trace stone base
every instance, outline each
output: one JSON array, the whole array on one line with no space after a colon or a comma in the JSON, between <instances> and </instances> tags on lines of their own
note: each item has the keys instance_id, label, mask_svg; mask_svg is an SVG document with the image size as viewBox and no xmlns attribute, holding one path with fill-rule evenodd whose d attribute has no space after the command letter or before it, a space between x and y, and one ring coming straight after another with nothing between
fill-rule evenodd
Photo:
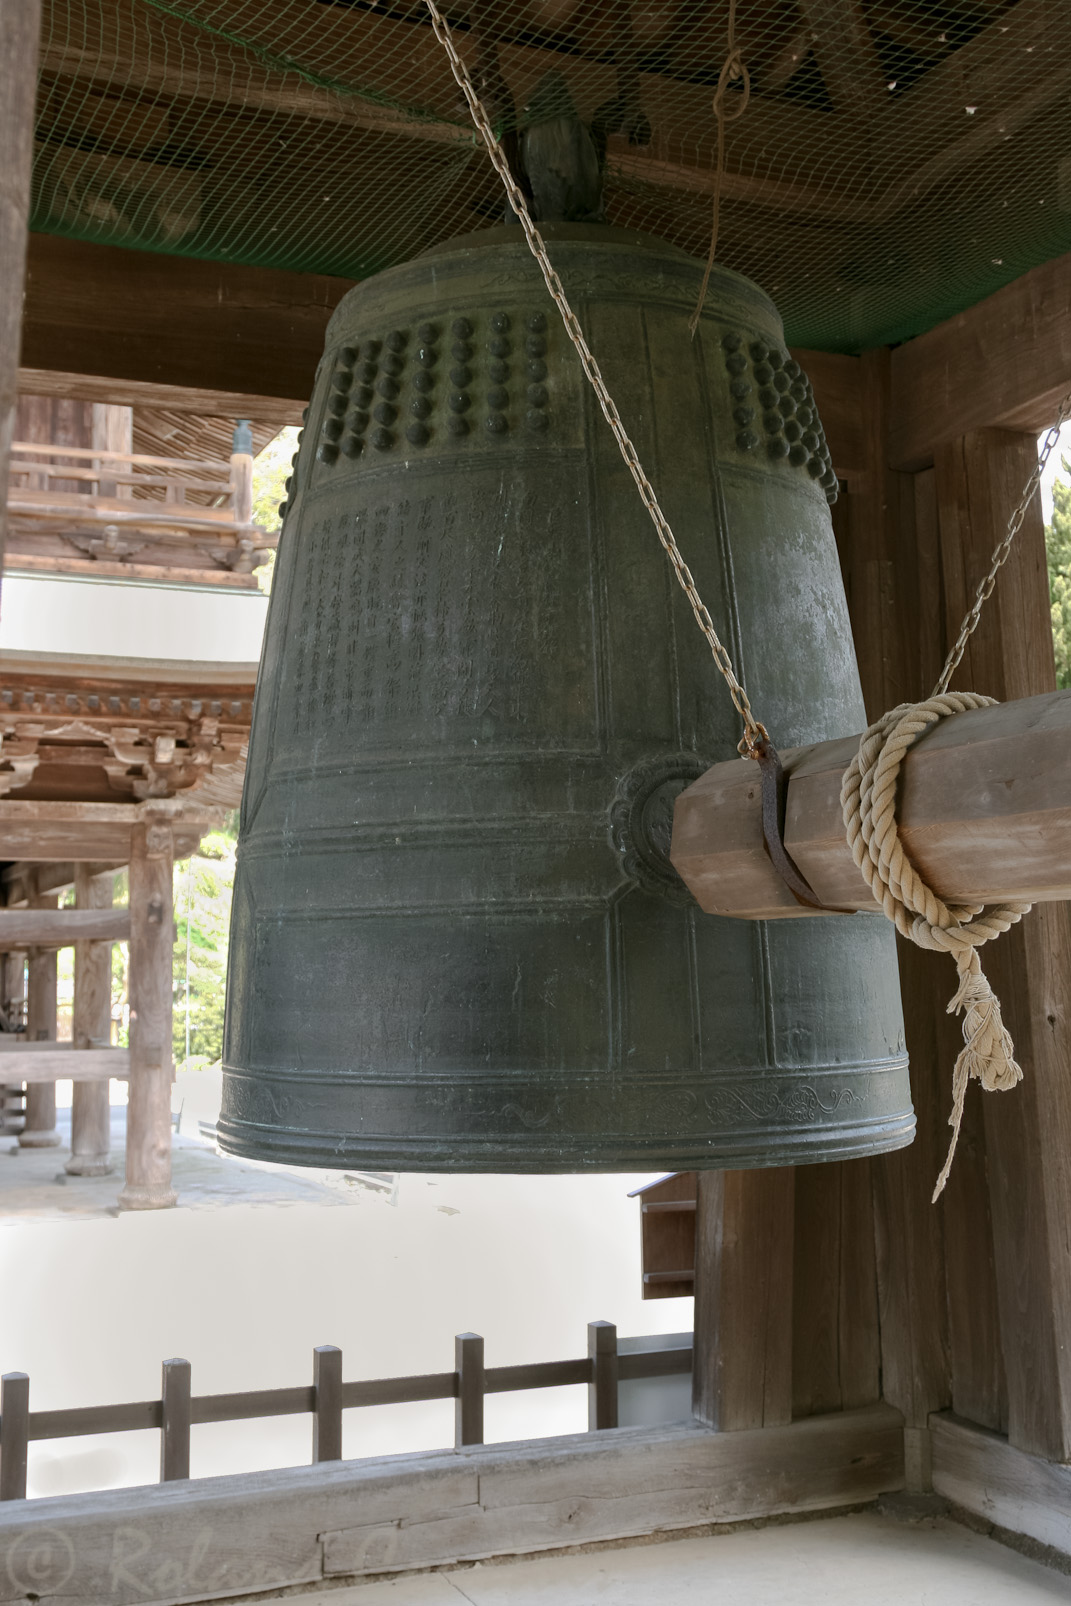
<instances>
[{"instance_id":1,"label":"stone base","mask_svg":"<svg viewBox=\"0 0 1071 1606\"><path fill-rule=\"evenodd\" d=\"M72 1155L65 1163L64 1171L70 1175L87 1177L104 1176L112 1174L115 1168L108 1155Z\"/></svg>"},{"instance_id":2,"label":"stone base","mask_svg":"<svg viewBox=\"0 0 1071 1606\"><path fill-rule=\"evenodd\" d=\"M143 1210L164 1209L174 1207L177 1202L177 1193L170 1186L152 1185L141 1185L126 1183L120 1193L117 1200L120 1210Z\"/></svg>"},{"instance_id":3,"label":"stone base","mask_svg":"<svg viewBox=\"0 0 1071 1606\"><path fill-rule=\"evenodd\" d=\"M25 1148L45 1148L58 1147L61 1142L60 1134L55 1130L47 1131L35 1130L25 1131L19 1134L18 1142L19 1146Z\"/></svg>"}]
</instances>

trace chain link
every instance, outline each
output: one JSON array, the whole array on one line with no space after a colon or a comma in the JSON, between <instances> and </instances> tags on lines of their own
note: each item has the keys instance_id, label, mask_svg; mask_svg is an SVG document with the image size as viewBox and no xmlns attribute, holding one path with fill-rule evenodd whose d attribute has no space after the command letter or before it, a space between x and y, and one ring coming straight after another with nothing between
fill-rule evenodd
<instances>
[{"instance_id":1,"label":"chain link","mask_svg":"<svg viewBox=\"0 0 1071 1606\"><path fill-rule=\"evenodd\" d=\"M1056 420L1047 433L1038 456L1038 462L1009 521L1005 536L992 553L990 569L978 586L973 603L964 618L957 638L950 652L931 696L936 697L947 692L951 678L962 659L968 642L978 625L983 607L993 592L999 571L1008 558L1013 543L1022 526L1029 505L1036 493L1048 460L1059 441L1061 428L1071 415L1071 393L1061 403Z\"/></svg>"},{"instance_id":2,"label":"chain link","mask_svg":"<svg viewBox=\"0 0 1071 1606\"><path fill-rule=\"evenodd\" d=\"M435 0L425 0L436 37L443 46L455 78L523 230L529 246L598 401L674 571L729 690L734 705L744 722L745 732L739 749L744 757L756 757L769 736L765 728L753 713L747 693L734 671L730 655L720 639L639 458L550 259L542 237L530 215L525 196L516 183L465 66L457 52L451 31Z\"/></svg>"}]
</instances>

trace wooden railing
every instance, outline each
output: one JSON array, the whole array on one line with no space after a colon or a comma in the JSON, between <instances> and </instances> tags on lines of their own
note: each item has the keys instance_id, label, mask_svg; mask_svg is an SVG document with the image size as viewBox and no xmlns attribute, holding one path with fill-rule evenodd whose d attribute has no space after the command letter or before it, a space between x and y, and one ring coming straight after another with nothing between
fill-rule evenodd
<instances>
[{"instance_id":1,"label":"wooden railing","mask_svg":"<svg viewBox=\"0 0 1071 1606\"><path fill-rule=\"evenodd\" d=\"M235 452L228 461L193 460L17 441L12 445L8 496L9 562L28 561L32 568L61 568L65 549L75 560L150 564L181 562L181 548L217 567L248 573L277 543L277 537L256 526L253 516L253 458L249 452Z\"/></svg>"},{"instance_id":2,"label":"wooden railing","mask_svg":"<svg viewBox=\"0 0 1071 1606\"><path fill-rule=\"evenodd\" d=\"M189 1479L191 1428L196 1425L301 1414L313 1417L312 1462L342 1460L342 1412L358 1407L454 1399L456 1446L484 1443L484 1398L490 1394L587 1384L589 1431L617 1427L619 1382L690 1373L692 1365L692 1346L619 1353L616 1325L601 1321L588 1324L588 1354L577 1359L486 1368L483 1337L469 1332L456 1336L454 1371L344 1383L341 1348L321 1345L313 1351L313 1380L311 1385L225 1394L192 1396L190 1363L182 1358L163 1362L161 1398L124 1404L45 1411L30 1411L30 1377L23 1373L6 1373L0 1382L0 1501L25 1499L30 1442L151 1429L160 1432L161 1482Z\"/></svg>"}]
</instances>

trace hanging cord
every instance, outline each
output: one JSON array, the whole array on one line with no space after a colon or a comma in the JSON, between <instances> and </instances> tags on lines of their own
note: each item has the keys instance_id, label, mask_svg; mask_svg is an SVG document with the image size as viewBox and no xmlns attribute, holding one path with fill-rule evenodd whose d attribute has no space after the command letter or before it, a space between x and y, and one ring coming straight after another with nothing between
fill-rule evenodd
<instances>
[{"instance_id":1,"label":"hanging cord","mask_svg":"<svg viewBox=\"0 0 1071 1606\"><path fill-rule=\"evenodd\" d=\"M729 0L727 56L719 75L713 99L713 108L717 129L717 153L712 208L712 228L710 246L698 300L689 324L691 334L694 339L705 302L710 278L715 260L719 234L721 193L725 161L726 125L740 118L746 109L750 98L750 76L740 49L735 43L736 0ZM726 100L730 84L742 83L742 90L731 109L727 108Z\"/></svg>"},{"instance_id":2,"label":"hanging cord","mask_svg":"<svg viewBox=\"0 0 1071 1606\"><path fill-rule=\"evenodd\" d=\"M875 898L901 935L923 948L951 953L956 964L960 985L948 1007L948 1013L963 1013L964 1045L953 1072L952 1139L933 1194L934 1203L946 1185L959 1137L968 1082L974 1077L987 1091L1008 1090L1021 1080L1023 1072L1014 1057L1014 1044L1002 1020L999 1002L982 970L977 948L1016 924L1032 906L1016 902L991 907L945 904L923 881L903 851L896 822L896 782L907 751L928 727L942 718L993 704L997 700L979 694L949 692L947 688L1012 547L1071 408L1071 394L1063 402L1002 539L993 552L989 571L978 587L930 698L917 704L903 704L885 714L863 734L857 754L843 776L841 799L843 818L854 859Z\"/></svg>"},{"instance_id":3,"label":"hanging cord","mask_svg":"<svg viewBox=\"0 0 1071 1606\"><path fill-rule=\"evenodd\" d=\"M516 183L467 70L456 49L451 32L435 0L426 0L434 31L449 60L453 75L467 102L474 123L485 144L492 163L500 177L570 339L579 356L585 372L674 571L729 690L734 706L744 722L744 735L738 747L743 756L757 759L770 741L766 729L754 715L746 691L734 671L730 655L717 634L710 615L697 590L694 579L677 546L676 540L619 414L547 252L546 245L529 212L526 198Z\"/></svg>"}]
</instances>

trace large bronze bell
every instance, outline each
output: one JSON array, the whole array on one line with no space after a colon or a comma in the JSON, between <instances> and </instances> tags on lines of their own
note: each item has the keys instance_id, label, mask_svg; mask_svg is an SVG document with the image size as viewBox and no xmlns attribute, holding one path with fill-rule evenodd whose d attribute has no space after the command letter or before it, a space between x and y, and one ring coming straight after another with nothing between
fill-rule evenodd
<instances>
[{"instance_id":1,"label":"large bronze bell","mask_svg":"<svg viewBox=\"0 0 1071 1606\"><path fill-rule=\"evenodd\" d=\"M711 763L734 755L740 724L518 228L502 226L468 237L354 287L334 313L296 466L274 584L249 753L233 914L220 1140L230 1152L312 1166L509 1172L752 1167L845 1158L904 1146L914 1131L891 927L865 916L744 923L702 915L667 861L673 798ZM701 269L678 249L616 229L566 224L546 230L552 255L715 621L773 738L784 747L860 730L864 717L827 500L837 487L806 377L788 355L774 306L746 279L716 268L696 341L688 335Z\"/></svg>"}]
</instances>

